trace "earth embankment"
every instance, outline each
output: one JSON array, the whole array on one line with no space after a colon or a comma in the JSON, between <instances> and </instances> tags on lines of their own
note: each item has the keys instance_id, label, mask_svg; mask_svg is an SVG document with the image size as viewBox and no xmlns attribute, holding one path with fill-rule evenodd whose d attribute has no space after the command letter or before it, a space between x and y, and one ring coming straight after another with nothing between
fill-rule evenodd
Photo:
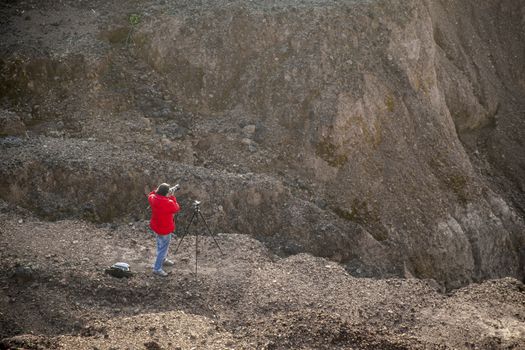
<instances>
[{"instance_id":1,"label":"earth embankment","mask_svg":"<svg viewBox=\"0 0 525 350\"><path fill-rule=\"evenodd\" d=\"M2 68L2 133L16 138L3 141L2 198L36 211L48 218L80 217L101 221L140 216L142 194L158 180L176 177L195 183L193 195L213 199L213 213L225 228L252 234L289 253L304 251L338 260L357 276L412 276L435 279L452 288L483 279L507 276L523 277L524 256L523 191L523 64L523 5L512 1L490 1L480 7L473 2L375 1L321 1L246 3L242 2L164 3L155 1L118 7L109 2L94 9L82 4L61 7L48 3L6 7ZM237 187L215 186L214 174L224 171L242 178L260 174L276 185L265 190L236 193ZM77 166L61 159L60 152L32 152L46 143L46 137L79 151ZM127 150L102 165L87 150L91 148L110 152L111 147ZM32 147L15 146L35 162L26 164L11 145L27 143L26 136L36 140ZM148 175L158 162L178 173ZM69 19L82 16L82 27L75 32ZM83 170L89 188L84 188L77 174ZM43 10L58 20L50 22L38 13ZM131 161L149 157L154 160L150 164ZM48 179L33 177L34 173L50 174ZM30 24L46 28L38 33ZM60 34L69 41L55 40Z\"/></svg>"}]
</instances>

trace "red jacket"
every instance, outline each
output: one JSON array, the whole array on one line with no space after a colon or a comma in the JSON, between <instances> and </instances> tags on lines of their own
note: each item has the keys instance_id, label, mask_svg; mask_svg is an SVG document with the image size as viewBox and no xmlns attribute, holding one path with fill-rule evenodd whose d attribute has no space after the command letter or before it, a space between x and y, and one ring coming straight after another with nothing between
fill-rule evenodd
<instances>
[{"instance_id":1,"label":"red jacket","mask_svg":"<svg viewBox=\"0 0 525 350\"><path fill-rule=\"evenodd\" d=\"M174 214L180 211L180 207L175 197L171 195L165 196L159 195L152 191L148 196L148 200L152 210L152 214L150 222L150 228L159 235L166 235L175 231Z\"/></svg>"}]
</instances>

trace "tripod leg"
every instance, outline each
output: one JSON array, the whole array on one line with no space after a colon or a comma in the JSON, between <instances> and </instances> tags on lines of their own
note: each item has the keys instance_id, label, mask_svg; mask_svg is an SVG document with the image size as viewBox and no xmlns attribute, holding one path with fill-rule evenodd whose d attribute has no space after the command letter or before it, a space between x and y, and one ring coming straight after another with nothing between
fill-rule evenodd
<instances>
[{"instance_id":1,"label":"tripod leg","mask_svg":"<svg viewBox=\"0 0 525 350\"><path fill-rule=\"evenodd\" d=\"M218 243L210 229L204 217L200 211L199 212L200 216L204 223L206 227L209 234L212 238L219 250L221 254L221 255L225 255L224 254Z\"/></svg>"},{"instance_id":2,"label":"tripod leg","mask_svg":"<svg viewBox=\"0 0 525 350\"><path fill-rule=\"evenodd\" d=\"M184 231L178 244L177 245L177 246L173 253L175 255L177 252L185 236L187 235L188 231L188 230L196 215L195 212L194 212Z\"/></svg>"},{"instance_id":3,"label":"tripod leg","mask_svg":"<svg viewBox=\"0 0 525 350\"><path fill-rule=\"evenodd\" d=\"M198 258L198 229L195 234L195 275L197 276ZM198 218L197 216L197 220L198 222Z\"/></svg>"}]
</instances>

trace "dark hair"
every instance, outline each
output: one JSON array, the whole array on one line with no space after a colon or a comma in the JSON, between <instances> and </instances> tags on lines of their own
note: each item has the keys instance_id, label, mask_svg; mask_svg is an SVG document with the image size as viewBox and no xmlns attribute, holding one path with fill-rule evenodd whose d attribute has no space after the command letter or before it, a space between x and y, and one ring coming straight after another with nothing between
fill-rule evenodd
<instances>
[{"instance_id":1,"label":"dark hair","mask_svg":"<svg viewBox=\"0 0 525 350\"><path fill-rule=\"evenodd\" d=\"M160 195L165 196L168 194L170 188L168 184L164 183L163 183L159 185L156 191L156 193Z\"/></svg>"}]
</instances>

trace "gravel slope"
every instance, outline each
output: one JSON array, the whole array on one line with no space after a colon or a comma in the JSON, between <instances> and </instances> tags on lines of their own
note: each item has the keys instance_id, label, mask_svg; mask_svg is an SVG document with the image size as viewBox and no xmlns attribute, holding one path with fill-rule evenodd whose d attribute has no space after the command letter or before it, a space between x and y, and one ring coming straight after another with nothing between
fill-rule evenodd
<instances>
[{"instance_id":1,"label":"gravel slope","mask_svg":"<svg viewBox=\"0 0 525 350\"><path fill-rule=\"evenodd\" d=\"M378 349L519 348L525 346L525 287L521 282L510 278L475 284L446 294L440 293L440 287L431 280L354 278L335 262L305 254L281 258L272 254L259 242L245 235L219 233L217 240L225 254L221 255L210 237L200 239L198 275L194 275L194 236L186 236L175 259L176 265L169 277L164 279L153 276L149 269L154 255L153 239L147 231L145 222L139 221L124 225L96 225L80 221L42 222L21 210L12 208L4 203L1 216L0 246L1 262L0 316L2 347L59 347L69 349L112 348L205 348L268 349L300 348L304 349L335 348ZM117 279L104 274L104 268L117 261L128 261L136 274L131 279ZM203 228L196 225L197 233ZM182 226L186 218L179 219Z\"/></svg>"}]
</instances>

